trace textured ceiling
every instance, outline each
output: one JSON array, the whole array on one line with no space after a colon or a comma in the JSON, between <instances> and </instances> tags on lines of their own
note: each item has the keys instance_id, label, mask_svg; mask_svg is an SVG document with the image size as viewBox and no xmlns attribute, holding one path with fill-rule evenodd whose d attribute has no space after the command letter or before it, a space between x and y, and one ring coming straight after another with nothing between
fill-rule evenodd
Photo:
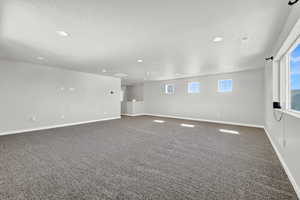
<instances>
[{"instance_id":1,"label":"textured ceiling","mask_svg":"<svg viewBox=\"0 0 300 200\"><path fill-rule=\"evenodd\" d=\"M122 74L129 74L122 80L127 84L149 80L158 80L192 76L245 70L253 68L263 67L263 59L281 31L283 25L290 11L287 1L282 0L165 0L72 0L0 0L0 58L23 61L87 72L107 75ZM211 41L218 35L225 39L221 42L215 43ZM59 36L55 31L64 31L68 33L68 37ZM142 59L142 64L136 61ZM244 42L243 37L249 38ZM102 72L103 68L107 72Z\"/></svg>"}]
</instances>

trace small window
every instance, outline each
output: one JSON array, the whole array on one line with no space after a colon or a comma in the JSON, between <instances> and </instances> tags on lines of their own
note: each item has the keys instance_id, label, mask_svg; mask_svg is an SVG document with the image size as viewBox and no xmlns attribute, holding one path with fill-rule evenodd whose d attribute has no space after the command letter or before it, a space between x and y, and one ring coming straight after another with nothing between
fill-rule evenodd
<instances>
[{"instance_id":1,"label":"small window","mask_svg":"<svg viewBox=\"0 0 300 200\"><path fill-rule=\"evenodd\" d=\"M165 87L165 94L174 94L175 88L174 90L174 85L172 84L166 84Z\"/></svg>"},{"instance_id":2,"label":"small window","mask_svg":"<svg viewBox=\"0 0 300 200\"><path fill-rule=\"evenodd\" d=\"M232 92L233 88L232 80L230 79L226 79L228 80L219 80L218 83L218 92Z\"/></svg>"},{"instance_id":3,"label":"small window","mask_svg":"<svg viewBox=\"0 0 300 200\"><path fill-rule=\"evenodd\" d=\"M200 91L200 83L198 82L189 82L188 85L188 93L192 93L191 94L195 93L199 93Z\"/></svg>"},{"instance_id":4,"label":"small window","mask_svg":"<svg viewBox=\"0 0 300 200\"><path fill-rule=\"evenodd\" d=\"M289 105L290 103L289 107L290 109L295 111L300 112L300 44L299 44L291 51L290 55L289 64L289 75L288 73L289 79L289 100L290 98Z\"/></svg>"}]
</instances>

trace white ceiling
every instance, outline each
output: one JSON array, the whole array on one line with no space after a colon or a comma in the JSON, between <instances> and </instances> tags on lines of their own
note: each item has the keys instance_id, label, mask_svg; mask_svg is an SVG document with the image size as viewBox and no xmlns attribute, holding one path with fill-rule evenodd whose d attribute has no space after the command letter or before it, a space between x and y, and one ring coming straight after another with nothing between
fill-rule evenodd
<instances>
[{"instance_id":1,"label":"white ceiling","mask_svg":"<svg viewBox=\"0 0 300 200\"><path fill-rule=\"evenodd\" d=\"M264 57L278 36L290 10L286 0L146 0L6 0L0 0L0 57L8 59L18 60L87 72L107 75L120 74L128 74L123 83L128 84L150 80L158 80L192 76L245 70L253 68L263 67ZM211 41L218 35L225 39L221 42L215 43ZM68 37L59 36L55 31L64 31L68 33ZM249 37L245 42L242 37ZM142 59L142 64L136 61ZM101 71L106 68L105 74Z\"/></svg>"}]
</instances>

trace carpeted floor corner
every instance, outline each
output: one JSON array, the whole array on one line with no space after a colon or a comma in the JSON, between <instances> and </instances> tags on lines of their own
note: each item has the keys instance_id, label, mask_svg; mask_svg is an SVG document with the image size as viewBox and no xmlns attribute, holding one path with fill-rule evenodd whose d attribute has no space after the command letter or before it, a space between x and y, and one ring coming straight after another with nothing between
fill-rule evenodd
<instances>
[{"instance_id":1,"label":"carpeted floor corner","mask_svg":"<svg viewBox=\"0 0 300 200\"><path fill-rule=\"evenodd\" d=\"M156 123L152 121L157 117L141 116L143 117L123 117L122 119L75 126L0 137L0 200L7 200L140 200L282 200L297 200L296 195L263 129L181 120L165 118L158 118L166 123ZM239 134L222 133L218 129L238 130ZM192 124L196 127L181 127L181 123Z\"/></svg>"}]
</instances>

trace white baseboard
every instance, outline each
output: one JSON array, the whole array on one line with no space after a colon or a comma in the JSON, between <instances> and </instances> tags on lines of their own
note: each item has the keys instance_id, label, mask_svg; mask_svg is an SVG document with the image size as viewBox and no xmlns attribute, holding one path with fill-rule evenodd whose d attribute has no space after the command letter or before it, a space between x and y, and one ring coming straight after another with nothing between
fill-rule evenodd
<instances>
[{"instance_id":1,"label":"white baseboard","mask_svg":"<svg viewBox=\"0 0 300 200\"><path fill-rule=\"evenodd\" d=\"M159 117L171 118L187 120L196 121L208 122L222 124L233 125L242 126L258 128L264 128L264 126L262 125L249 124L245 123L230 122L226 121L210 120L198 118L183 117L181 116L166 115L154 114L144 113L143 115Z\"/></svg>"},{"instance_id":2,"label":"white baseboard","mask_svg":"<svg viewBox=\"0 0 300 200\"><path fill-rule=\"evenodd\" d=\"M272 146L276 153L289 179L298 197L299 200L300 198L300 188L294 178L286 163L285 162L283 157L278 149L275 140L274 142L271 136L266 128L264 128L265 131L267 136L270 141Z\"/></svg>"},{"instance_id":3,"label":"white baseboard","mask_svg":"<svg viewBox=\"0 0 300 200\"><path fill-rule=\"evenodd\" d=\"M84 124L92 123L96 122L112 120L116 119L120 119L122 117L112 117L110 118L106 118L94 120L85 121L72 123L60 124L59 125L47 126L35 128L29 129L16 130L4 132L0 132L0 136L7 135L23 133L35 131L45 130L57 128L72 126Z\"/></svg>"},{"instance_id":4,"label":"white baseboard","mask_svg":"<svg viewBox=\"0 0 300 200\"><path fill-rule=\"evenodd\" d=\"M122 113L121 115L129 116L131 117L138 116L142 116L147 114L144 113L130 114L128 113Z\"/></svg>"}]
</instances>

